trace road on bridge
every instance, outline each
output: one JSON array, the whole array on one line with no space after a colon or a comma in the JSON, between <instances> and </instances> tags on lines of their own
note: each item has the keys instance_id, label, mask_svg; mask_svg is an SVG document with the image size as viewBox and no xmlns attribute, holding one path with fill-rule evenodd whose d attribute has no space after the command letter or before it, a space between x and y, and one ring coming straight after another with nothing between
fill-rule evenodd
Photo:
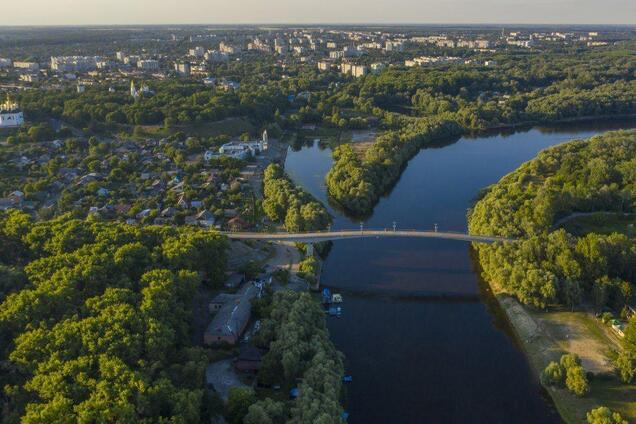
<instances>
[{"instance_id":1,"label":"road on bridge","mask_svg":"<svg viewBox=\"0 0 636 424\"><path fill-rule=\"evenodd\" d=\"M496 236L491 236L471 235L466 233L433 231L401 230L395 230L386 229L382 230L346 230L315 232L297 233L278 232L274 233L244 232L220 232L224 235L231 239L242 240L286 241L312 243L313 242L330 241L342 239L365 238L396 237L423 238L434 238L455 240L471 242L487 243L511 241L512 239Z\"/></svg>"}]
</instances>

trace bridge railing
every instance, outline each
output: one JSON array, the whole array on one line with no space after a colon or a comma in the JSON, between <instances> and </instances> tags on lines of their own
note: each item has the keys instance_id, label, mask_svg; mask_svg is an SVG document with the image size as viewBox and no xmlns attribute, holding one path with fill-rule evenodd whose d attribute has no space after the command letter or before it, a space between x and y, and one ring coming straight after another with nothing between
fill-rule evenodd
<instances>
[{"instance_id":1,"label":"bridge railing","mask_svg":"<svg viewBox=\"0 0 636 424\"><path fill-rule=\"evenodd\" d=\"M366 228L360 229L353 228L351 229L330 229L292 232L280 231L275 232L257 231L221 231L221 233L228 234L252 234L275 235L285 236L283 235L297 236L319 234L332 235L354 233L376 232L389 233L397 232L406 233L432 233L451 234L489 238L506 238L501 236L497 236L473 234L467 232L454 230L447 230L441 231L417 229L413 228L398 229L388 228Z\"/></svg>"}]
</instances>

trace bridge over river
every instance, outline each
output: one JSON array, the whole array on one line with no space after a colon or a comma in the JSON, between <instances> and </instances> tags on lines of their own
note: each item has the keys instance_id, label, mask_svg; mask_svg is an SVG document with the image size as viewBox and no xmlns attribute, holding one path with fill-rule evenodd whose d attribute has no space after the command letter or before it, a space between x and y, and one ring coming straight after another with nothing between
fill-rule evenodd
<instances>
[{"instance_id":1,"label":"bridge over river","mask_svg":"<svg viewBox=\"0 0 636 424\"><path fill-rule=\"evenodd\" d=\"M474 235L458 232L403 230L382 229L378 230L370 229L362 230L340 230L292 233L282 232L267 233L263 232L220 232L224 235L231 239L244 240L285 241L308 243L313 243L325 241L331 241L343 239L366 238L398 237L417 238L433 238L454 240L470 242L484 243L503 242L510 241L513 239L496 236L492 236Z\"/></svg>"}]
</instances>

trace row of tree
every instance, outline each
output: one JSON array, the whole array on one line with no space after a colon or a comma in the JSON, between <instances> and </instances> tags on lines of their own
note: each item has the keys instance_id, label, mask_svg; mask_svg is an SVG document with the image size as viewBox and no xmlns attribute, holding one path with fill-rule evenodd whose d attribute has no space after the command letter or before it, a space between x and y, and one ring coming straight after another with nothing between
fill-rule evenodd
<instances>
[{"instance_id":1,"label":"row of tree","mask_svg":"<svg viewBox=\"0 0 636 424\"><path fill-rule=\"evenodd\" d=\"M282 222L289 232L320 230L324 229L331 223L331 218L324 206L299 187L293 184L278 164L271 164L265 169L263 178L264 190L264 199L262 203L263 210L269 219L275 222Z\"/></svg>"},{"instance_id":2,"label":"row of tree","mask_svg":"<svg viewBox=\"0 0 636 424\"><path fill-rule=\"evenodd\" d=\"M266 385L280 385L285 387L298 389L298 397L290 404L267 399L258 401L250 406L244 419L245 423L254 424L259 423L331 423L340 422L342 411L340 402L344 369L342 354L336 350L329 337L322 308L308 292L298 293L290 291L276 292L268 315L262 322L261 328L255 337L255 343L260 347L268 349L258 374L258 383Z\"/></svg>"}]
</instances>

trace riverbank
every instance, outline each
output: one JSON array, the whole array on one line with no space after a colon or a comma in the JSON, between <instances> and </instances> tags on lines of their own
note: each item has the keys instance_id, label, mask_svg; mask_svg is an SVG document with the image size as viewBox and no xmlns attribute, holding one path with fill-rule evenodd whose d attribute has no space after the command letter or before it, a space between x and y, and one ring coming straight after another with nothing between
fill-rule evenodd
<instances>
[{"instance_id":1,"label":"riverbank","mask_svg":"<svg viewBox=\"0 0 636 424\"><path fill-rule=\"evenodd\" d=\"M518 343L526 355L536 379L540 380L541 371L552 361L558 362L562 354L575 353L580 356L585 370L593 375L590 380L591 391L586 397L578 398L564 388L544 387L562 418L567 424L577 424L586 422L586 413L592 409L602 406L607 406L616 411L620 412L623 417L631 421L636 420L636 385L621 384L613 373L611 362L612 353L620 348L619 341L588 312L554 311L550 312L532 311L521 305L515 298L502 294L495 294L495 299L508 320Z\"/></svg>"}]
</instances>

